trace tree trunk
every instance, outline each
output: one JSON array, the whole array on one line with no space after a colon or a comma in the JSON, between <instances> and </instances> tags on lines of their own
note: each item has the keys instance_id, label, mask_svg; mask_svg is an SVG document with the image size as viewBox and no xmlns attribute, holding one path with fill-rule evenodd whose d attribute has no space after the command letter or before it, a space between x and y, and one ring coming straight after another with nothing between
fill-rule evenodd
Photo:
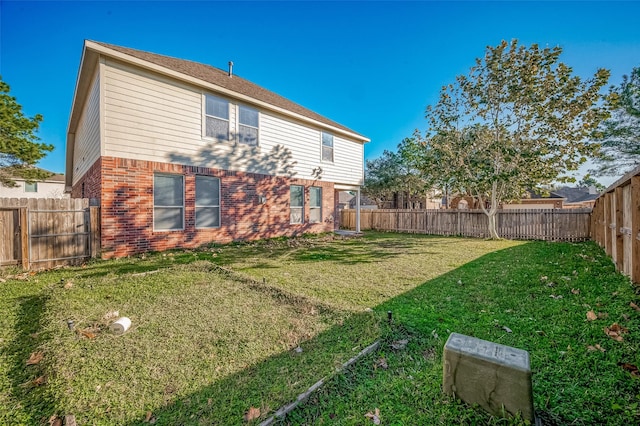
<instances>
[{"instance_id":1,"label":"tree trunk","mask_svg":"<svg viewBox=\"0 0 640 426\"><path fill-rule=\"evenodd\" d=\"M492 208L487 211L485 209L485 214L487 215L488 219L488 225L490 237L492 239L501 239L497 232L497 209Z\"/></svg>"},{"instance_id":2,"label":"tree trunk","mask_svg":"<svg viewBox=\"0 0 640 426\"><path fill-rule=\"evenodd\" d=\"M479 191L477 193L477 198L479 202L481 208L488 218L488 224L489 238L498 240L501 239L497 232L497 223L498 201L497 192L498 188L498 184L495 180L492 185L491 198L491 204L488 210L486 206L485 207L484 199Z\"/></svg>"}]
</instances>

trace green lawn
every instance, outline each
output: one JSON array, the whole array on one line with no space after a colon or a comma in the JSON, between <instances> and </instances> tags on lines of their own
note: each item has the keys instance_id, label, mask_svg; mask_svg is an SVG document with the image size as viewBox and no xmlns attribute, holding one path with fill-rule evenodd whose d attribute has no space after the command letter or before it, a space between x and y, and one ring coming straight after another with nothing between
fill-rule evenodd
<instances>
[{"instance_id":1,"label":"green lawn","mask_svg":"<svg viewBox=\"0 0 640 426\"><path fill-rule=\"evenodd\" d=\"M640 382L617 363L639 364L640 314L628 304L640 302L628 280L615 272L611 262L595 244L494 241L395 234L368 233L364 238L344 239L328 236L275 240L90 263L82 268L71 268L24 276L4 270L0 295L0 424L41 424L54 415L74 414L79 424L243 424L243 415L253 406L265 418L376 339L384 339L381 348L332 380L282 422L286 424L374 424L364 416L378 407L383 424L436 424L503 423L441 394L442 348L452 330L528 350L531 356L535 408L549 424L637 424ZM107 333L108 314L116 310L133 321L132 329L120 337ZM617 322L628 329L621 343L605 335L603 328ZM33 352L42 352L44 358L36 365L24 366ZM395 350L390 344L403 338L410 341L405 349ZM70 331L66 323L70 318L84 334ZM395 315L392 327L385 323L388 309ZM601 313L598 319L588 322L586 312ZM596 344L606 351L589 351Z\"/></svg>"}]
</instances>

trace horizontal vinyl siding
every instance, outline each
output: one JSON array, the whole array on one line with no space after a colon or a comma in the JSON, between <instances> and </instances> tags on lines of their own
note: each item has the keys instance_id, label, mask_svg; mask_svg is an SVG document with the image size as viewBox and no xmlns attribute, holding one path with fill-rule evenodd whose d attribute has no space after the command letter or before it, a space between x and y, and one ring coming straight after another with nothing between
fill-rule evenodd
<instances>
[{"instance_id":1,"label":"horizontal vinyl siding","mask_svg":"<svg viewBox=\"0 0 640 426\"><path fill-rule=\"evenodd\" d=\"M347 184L352 184L363 185L363 167L364 145L360 143L334 136L334 163L322 163L321 166L324 171L324 178L330 181Z\"/></svg>"},{"instance_id":2,"label":"horizontal vinyl siding","mask_svg":"<svg viewBox=\"0 0 640 426\"><path fill-rule=\"evenodd\" d=\"M334 153L335 163L321 163L320 131L276 114L259 110L259 147L254 147L228 142L219 142L202 136L202 119L203 93L210 92L107 59L105 75L105 106L106 138L104 155L114 157L202 166L235 171L275 175L283 175L303 179L312 179L314 169L320 166L323 170L322 180L346 184L362 184L363 144L334 136ZM236 132L237 105L255 106L230 101L230 133ZM212 92L214 96L224 97Z\"/></svg>"},{"instance_id":3,"label":"horizontal vinyl siding","mask_svg":"<svg viewBox=\"0 0 640 426\"><path fill-rule=\"evenodd\" d=\"M100 156L100 76L97 72L95 77L81 115L76 132L75 137L74 158L73 162L74 166L72 184L77 183L88 170L91 166Z\"/></svg>"},{"instance_id":4,"label":"horizontal vinyl siding","mask_svg":"<svg viewBox=\"0 0 640 426\"><path fill-rule=\"evenodd\" d=\"M201 133L201 95L199 91L141 70L108 60L105 69L105 155L108 156L165 162L176 156L195 156L202 142Z\"/></svg>"},{"instance_id":5,"label":"horizontal vinyl siding","mask_svg":"<svg viewBox=\"0 0 640 426\"><path fill-rule=\"evenodd\" d=\"M319 167L323 169L322 180L338 183L355 185L362 184L363 174L363 144L358 142L348 140L334 135L334 162L321 162L321 131L299 124L269 113L261 113L260 130L260 143L262 148L268 151L279 145L287 148L291 153L293 168L296 177L307 179L313 179L313 170Z\"/></svg>"}]
</instances>

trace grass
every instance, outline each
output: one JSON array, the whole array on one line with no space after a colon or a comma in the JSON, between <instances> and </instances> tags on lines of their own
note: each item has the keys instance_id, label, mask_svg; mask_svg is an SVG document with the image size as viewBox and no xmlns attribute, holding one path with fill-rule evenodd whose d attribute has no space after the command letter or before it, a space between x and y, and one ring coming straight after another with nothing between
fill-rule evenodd
<instances>
[{"instance_id":1,"label":"grass","mask_svg":"<svg viewBox=\"0 0 640 426\"><path fill-rule=\"evenodd\" d=\"M0 424L41 424L54 415L74 414L80 424L145 424L145 419L161 424L241 424L249 407L258 407L263 419L381 335L384 343L379 350L331 380L284 420L283 424L373 424L364 415L379 408L383 424L496 424L504 422L441 394L442 349L449 332L454 331L528 350L531 356L535 408L548 424L633 424L639 422L639 381L617 364L623 362L638 365L640 314L628 305L639 301L629 280L614 271L612 263L594 243L530 243L371 233L364 238L343 240L328 236L276 240L149 255L23 276L5 270L0 289ZM133 319L133 328L121 337L107 333L105 315L115 310ZM602 330L616 321L630 330L621 343L607 337ZM36 350L45 354L40 364L25 367L25 360ZM66 320L70 319L92 339L68 331ZM407 348L395 351L390 343L408 338ZM589 322L585 315L591 309L603 317ZM387 310L394 311L392 327L385 322ZM46 376L46 385L34 386L33 379ZM606 351L589 351L586 346L598 344Z\"/></svg>"}]
</instances>

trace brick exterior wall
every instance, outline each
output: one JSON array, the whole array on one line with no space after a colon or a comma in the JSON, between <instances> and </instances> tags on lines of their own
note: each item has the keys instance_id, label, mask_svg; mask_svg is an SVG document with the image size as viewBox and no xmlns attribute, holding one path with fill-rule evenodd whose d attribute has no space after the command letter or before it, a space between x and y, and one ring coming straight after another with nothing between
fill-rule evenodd
<instances>
[{"instance_id":1,"label":"brick exterior wall","mask_svg":"<svg viewBox=\"0 0 640 426\"><path fill-rule=\"evenodd\" d=\"M101 197L101 174L102 158L99 158L89 169L81 179L72 187L71 196L73 198L91 198L100 201Z\"/></svg>"},{"instance_id":2,"label":"brick exterior wall","mask_svg":"<svg viewBox=\"0 0 640 426\"><path fill-rule=\"evenodd\" d=\"M81 184L85 182L85 196L93 197L97 193L101 207L101 249L103 258L121 257L148 251L161 251L173 248L194 248L210 242L223 243L240 240L251 240L300 234L333 231L335 224L335 193L333 183L228 171L209 168L108 157L102 157L73 188L72 197L80 196ZM184 208L184 231L153 231L153 187L154 173L176 174L184 176L185 201ZM195 175L214 176L220 178L220 227L213 229L196 229L195 224ZM303 224L290 224L289 190L292 184L305 186L305 219ZM309 190L311 186L322 187L322 223L309 223ZM266 196L266 203L260 203L259 196ZM97 180L94 167L99 171Z\"/></svg>"}]
</instances>

